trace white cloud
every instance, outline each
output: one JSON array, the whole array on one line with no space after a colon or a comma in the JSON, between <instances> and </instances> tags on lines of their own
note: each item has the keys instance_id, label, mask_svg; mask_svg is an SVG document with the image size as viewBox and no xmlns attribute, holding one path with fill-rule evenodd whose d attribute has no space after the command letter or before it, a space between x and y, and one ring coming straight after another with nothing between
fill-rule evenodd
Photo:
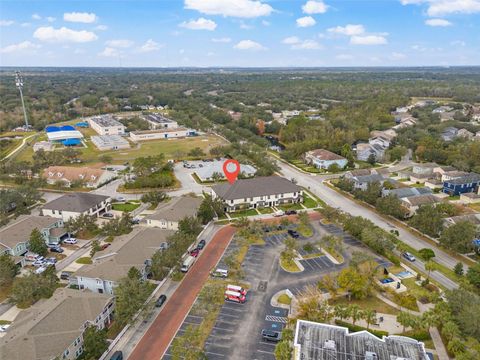
<instances>
[{"instance_id":1,"label":"white cloud","mask_svg":"<svg viewBox=\"0 0 480 360\"><path fill-rule=\"evenodd\" d=\"M201 17L196 20L191 20L187 22L183 22L178 26L192 30L203 30L214 31L217 26L217 25L214 21Z\"/></svg>"},{"instance_id":2,"label":"white cloud","mask_svg":"<svg viewBox=\"0 0 480 360\"><path fill-rule=\"evenodd\" d=\"M93 23L97 20L98 20L97 16L93 13L79 12L73 12L69 13L64 13L63 17L64 21L70 22L87 23Z\"/></svg>"},{"instance_id":3,"label":"white cloud","mask_svg":"<svg viewBox=\"0 0 480 360\"><path fill-rule=\"evenodd\" d=\"M480 0L399 0L403 5L420 4L428 4L427 13L428 15L433 17L436 16L442 16L452 14L469 14L476 13L480 12Z\"/></svg>"},{"instance_id":4,"label":"white cloud","mask_svg":"<svg viewBox=\"0 0 480 360\"><path fill-rule=\"evenodd\" d=\"M164 46L156 42L152 39L148 39L138 50L141 52L150 52L159 50L159 49Z\"/></svg>"},{"instance_id":5,"label":"white cloud","mask_svg":"<svg viewBox=\"0 0 480 360\"><path fill-rule=\"evenodd\" d=\"M49 26L50 27L40 27L36 29L33 35L35 39L36 38L42 41L51 42L74 42L81 43L93 41L98 38L95 33L89 31L83 30L78 31L63 27L57 29Z\"/></svg>"},{"instance_id":6,"label":"white cloud","mask_svg":"<svg viewBox=\"0 0 480 360\"><path fill-rule=\"evenodd\" d=\"M247 30L248 30L255 28L251 25L244 23L246 22L241 21L240 24L240 29Z\"/></svg>"},{"instance_id":7,"label":"white cloud","mask_svg":"<svg viewBox=\"0 0 480 360\"><path fill-rule=\"evenodd\" d=\"M109 47L118 48L127 48L131 47L134 44L133 41L126 39L114 39L116 40L112 40L106 41L106 45Z\"/></svg>"},{"instance_id":8,"label":"white cloud","mask_svg":"<svg viewBox=\"0 0 480 360\"><path fill-rule=\"evenodd\" d=\"M384 36L376 35L366 35L362 36L356 35L357 36L352 36L350 39L350 43L356 45L378 45L387 44L387 40Z\"/></svg>"},{"instance_id":9,"label":"white cloud","mask_svg":"<svg viewBox=\"0 0 480 360\"><path fill-rule=\"evenodd\" d=\"M20 51L31 50L37 49L41 47L42 46L33 43L29 41L25 41L17 44L12 44L7 46L0 49L0 53L12 53Z\"/></svg>"},{"instance_id":10,"label":"white cloud","mask_svg":"<svg viewBox=\"0 0 480 360\"><path fill-rule=\"evenodd\" d=\"M298 18L296 21L297 26L300 27L308 27L312 26L316 24L316 22L314 18L310 16L304 16L306 17Z\"/></svg>"},{"instance_id":11,"label":"white cloud","mask_svg":"<svg viewBox=\"0 0 480 360\"><path fill-rule=\"evenodd\" d=\"M224 37L220 38L212 38L211 41L217 43L227 43L231 42L231 38L227 37Z\"/></svg>"},{"instance_id":12,"label":"white cloud","mask_svg":"<svg viewBox=\"0 0 480 360\"><path fill-rule=\"evenodd\" d=\"M328 7L323 1L318 1L308 0L302 7L302 11L307 14L319 14L324 13L327 11Z\"/></svg>"},{"instance_id":13,"label":"white cloud","mask_svg":"<svg viewBox=\"0 0 480 360\"><path fill-rule=\"evenodd\" d=\"M296 36L291 36L284 39L283 39L282 43L287 44L296 44L300 42L301 40Z\"/></svg>"},{"instance_id":14,"label":"white cloud","mask_svg":"<svg viewBox=\"0 0 480 360\"><path fill-rule=\"evenodd\" d=\"M15 22L12 20L0 20L0 26L10 26L14 24Z\"/></svg>"},{"instance_id":15,"label":"white cloud","mask_svg":"<svg viewBox=\"0 0 480 360\"><path fill-rule=\"evenodd\" d=\"M106 47L103 51L98 54L99 56L106 57L117 57L121 55L121 53L118 49L110 47Z\"/></svg>"},{"instance_id":16,"label":"white cloud","mask_svg":"<svg viewBox=\"0 0 480 360\"><path fill-rule=\"evenodd\" d=\"M321 45L316 41L315 40L307 39L308 40L304 40L298 43L293 44L291 48L297 50L314 50L321 49Z\"/></svg>"},{"instance_id":17,"label":"white cloud","mask_svg":"<svg viewBox=\"0 0 480 360\"><path fill-rule=\"evenodd\" d=\"M54 17L49 17L51 16L47 17L46 19L48 22L52 22L56 21L56 18Z\"/></svg>"},{"instance_id":18,"label":"white cloud","mask_svg":"<svg viewBox=\"0 0 480 360\"><path fill-rule=\"evenodd\" d=\"M453 24L449 21L444 19L435 18L433 19L427 19L425 22L426 25L434 27L445 27L450 26Z\"/></svg>"},{"instance_id":19,"label":"white cloud","mask_svg":"<svg viewBox=\"0 0 480 360\"><path fill-rule=\"evenodd\" d=\"M257 42L250 40L242 40L235 45L234 48L240 50L252 50L254 51L263 50L265 49L262 45Z\"/></svg>"},{"instance_id":20,"label":"white cloud","mask_svg":"<svg viewBox=\"0 0 480 360\"><path fill-rule=\"evenodd\" d=\"M349 36L361 35L361 34L365 33L365 29L363 25L359 24L348 24L345 26L337 26L326 30L330 33L339 34Z\"/></svg>"},{"instance_id":21,"label":"white cloud","mask_svg":"<svg viewBox=\"0 0 480 360\"><path fill-rule=\"evenodd\" d=\"M256 0L185 0L185 8L191 10L196 10L202 13L210 15L218 15L242 18L252 18L270 15L273 10L273 8L269 5Z\"/></svg>"},{"instance_id":22,"label":"white cloud","mask_svg":"<svg viewBox=\"0 0 480 360\"><path fill-rule=\"evenodd\" d=\"M104 31L108 29L108 26L104 25L99 25L95 27L95 30Z\"/></svg>"},{"instance_id":23,"label":"white cloud","mask_svg":"<svg viewBox=\"0 0 480 360\"><path fill-rule=\"evenodd\" d=\"M42 18L39 14L35 13L31 15L32 19L37 20L43 19Z\"/></svg>"}]
</instances>

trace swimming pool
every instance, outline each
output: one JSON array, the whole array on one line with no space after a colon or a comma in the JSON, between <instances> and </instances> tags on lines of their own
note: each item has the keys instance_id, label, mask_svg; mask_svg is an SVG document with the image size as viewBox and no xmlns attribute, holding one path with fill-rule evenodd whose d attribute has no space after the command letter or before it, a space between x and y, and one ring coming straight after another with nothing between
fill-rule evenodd
<instances>
[{"instance_id":1,"label":"swimming pool","mask_svg":"<svg viewBox=\"0 0 480 360\"><path fill-rule=\"evenodd\" d=\"M392 278L384 278L386 279L382 279L379 281L383 284L385 284L392 283L394 280Z\"/></svg>"},{"instance_id":2,"label":"swimming pool","mask_svg":"<svg viewBox=\"0 0 480 360\"><path fill-rule=\"evenodd\" d=\"M407 271L403 271L397 274L395 274L397 277L402 278L407 278L415 276L411 273L412 272L405 270Z\"/></svg>"}]
</instances>

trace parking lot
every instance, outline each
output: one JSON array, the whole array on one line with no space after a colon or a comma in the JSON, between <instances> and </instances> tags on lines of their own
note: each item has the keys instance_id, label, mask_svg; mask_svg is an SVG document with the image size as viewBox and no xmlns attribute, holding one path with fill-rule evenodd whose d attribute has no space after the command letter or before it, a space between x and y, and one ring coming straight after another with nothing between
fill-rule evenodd
<instances>
[{"instance_id":1,"label":"parking lot","mask_svg":"<svg viewBox=\"0 0 480 360\"><path fill-rule=\"evenodd\" d=\"M317 257L309 259L304 260L300 260L300 262L304 268L304 272L308 273L309 272L317 272L327 270L335 271L337 266L329 259L325 256L319 256L321 257Z\"/></svg>"}]
</instances>

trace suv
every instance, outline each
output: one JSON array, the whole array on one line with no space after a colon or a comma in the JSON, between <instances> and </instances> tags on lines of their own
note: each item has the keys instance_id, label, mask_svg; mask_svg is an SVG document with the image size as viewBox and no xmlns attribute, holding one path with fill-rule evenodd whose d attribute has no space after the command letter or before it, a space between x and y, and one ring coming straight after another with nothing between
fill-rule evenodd
<instances>
[{"instance_id":1,"label":"suv","mask_svg":"<svg viewBox=\"0 0 480 360\"><path fill-rule=\"evenodd\" d=\"M62 241L66 244L75 244L77 243L77 239L73 237L69 237L71 238L68 238Z\"/></svg>"},{"instance_id":2,"label":"suv","mask_svg":"<svg viewBox=\"0 0 480 360\"><path fill-rule=\"evenodd\" d=\"M197 247L198 250L202 250L205 246L206 245L206 241L202 239L198 244Z\"/></svg>"},{"instance_id":3,"label":"suv","mask_svg":"<svg viewBox=\"0 0 480 360\"><path fill-rule=\"evenodd\" d=\"M408 252L404 252L402 255L403 257L411 262L414 262L416 259L412 254Z\"/></svg>"},{"instance_id":4,"label":"suv","mask_svg":"<svg viewBox=\"0 0 480 360\"><path fill-rule=\"evenodd\" d=\"M65 280L69 280L69 279L72 274L72 272L68 271L62 271L60 277L60 279Z\"/></svg>"},{"instance_id":5,"label":"suv","mask_svg":"<svg viewBox=\"0 0 480 360\"><path fill-rule=\"evenodd\" d=\"M262 335L262 339L268 341L279 342L281 339L281 332L265 329L263 329L261 333Z\"/></svg>"},{"instance_id":6,"label":"suv","mask_svg":"<svg viewBox=\"0 0 480 360\"><path fill-rule=\"evenodd\" d=\"M156 307L161 307L165 302L167 298L166 295L162 294L163 295L160 295L155 304Z\"/></svg>"},{"instance_id":7,"label":"suv","mask_svg":"<svg viewBox=\"0 0 480 360\"><path fill-rule=\"evenodd\" d=\"M293 238L298 238L300 236L298 232L294 230L290 230L292 229L288 230L288 234Z\"/></svg>"},{"instance_id":8,"label":"suv","mask_svg":"<svg viewBox=\"0 0 480 360\"><path fill-rule=\"evenodd\" d=\"M63 253L64 250L59 246L51 246L53 247L49 247L49 251L52 252L59 253Z\"/></svg>"},{"instance_id":9,"label":"suv","mask_svg":"<svg viewBox=\"0 0 480 360\"><path fill-rule=\"evenodd\" d=\"M285 214L288 215L293 215L297 214L297 211L295 210L289 210L285 211Z\"/></svg>"}]
</instances>

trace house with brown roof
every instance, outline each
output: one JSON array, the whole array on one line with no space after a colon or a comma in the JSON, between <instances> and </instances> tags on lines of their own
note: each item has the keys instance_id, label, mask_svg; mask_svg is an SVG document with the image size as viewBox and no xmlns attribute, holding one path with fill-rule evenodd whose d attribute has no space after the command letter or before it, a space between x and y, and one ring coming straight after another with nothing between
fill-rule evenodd
<instances>
[{"instance_id":1,"label":"house with brown roof","mask_svg":"<svg viewBox=\"0 0 480 360\"><path fill-rule=\"evenodd\" d=\"M171 230L178 230L179 221L186 217L195 217L202 201L202 198L189 196L179 197L172 199L166 203L161 203L156 209L154 213L145 217L146 223L147 226Z\"/></svg>"},{"instance_id":2,"label":"house with brown roof","mask_svg":"<svg viewBox=\"0 0 480 360\"><path fill-rule=\"evenodd\" d=\"M260 177L248 179L240 179L231 184L220 184L212 186L212 198L219 198L224 202L226 211L233 211L242 209L255 208L272 207L283 204L292 203L300 203L303 199L303 193L302 188L287 179L277 176L269 176L267 177Z\"/></svg>"},{"instance_id":3,"label":"house with brown roof","mask_svg":"<svg viewBox=\"0 0 480 360\"><path fill-rule=\"evenodd\" d=\"M312 150L305 153L304 158L306 163L314 166L319 169L327 169L331 166L335 164L342 170L348 163L347 159L339 155L324 149L315 149L317 150Z\"/></svg>"},{"instance_id":4,"label":"house with brown roof","mask_svg":"<svg viewBox=\"0 0 480 360\"><path fill-rule=\"evenodd\" d=\"M435 205L441 202L439 198L431 194L424 194L422 195L418 195L407 197L401 199L402 206L403 206L409 211L409 216L413 216L420 207L426 205Z\"/></svg>"},{"instance_id":5,"label":"house with brown roof","mask_svg":"<svg viewBox=\"0 0 480 360\"><path fill-rule=\"evenodd\" d=\"M49 185L61 184L66 187L71 187L72 184L77 184L89 188L96 188L116 177L114 173L109 171L97 168L65 166L50 166L44 170L42 175Z\"/></svg>"},{"instance_id":6,"label":"house with brown roof","mask_svg":"<svg viewBox=\"0 0 480 360\"><path fill-rule=\"evenodd\" d=\"M28 309L21 311L0 341L0 359L11 360L41 360L64 359L72 360L78 358L83 353L83 333L88 326L94 326L100 329L106 328L112 320L112 315L114 308L114 300L112 296L66 288L58 288L51 298L39 301Z\"/></svg>"},{"instance_id":7,"label":"house with brown roof","mask_svg":"<svg viewBox=\"0 0 480 360\"><path fill-rule=\"evenodd\" d=\"M136 227L131 233L116 238L112 245L106 249L95 253L92 264L81 267L70 280L70 284L76 285L81 289L87 289L93 292L110 294L114 294L114 289L119 280L127 276L129 270L133 267L137 268L140 272L143 279L147 279L150 273L151 260L154 254L159 250L162 243L167 242L167 238L174 233L174 231L145 227Z\"/></svg>"}]
</instances>

